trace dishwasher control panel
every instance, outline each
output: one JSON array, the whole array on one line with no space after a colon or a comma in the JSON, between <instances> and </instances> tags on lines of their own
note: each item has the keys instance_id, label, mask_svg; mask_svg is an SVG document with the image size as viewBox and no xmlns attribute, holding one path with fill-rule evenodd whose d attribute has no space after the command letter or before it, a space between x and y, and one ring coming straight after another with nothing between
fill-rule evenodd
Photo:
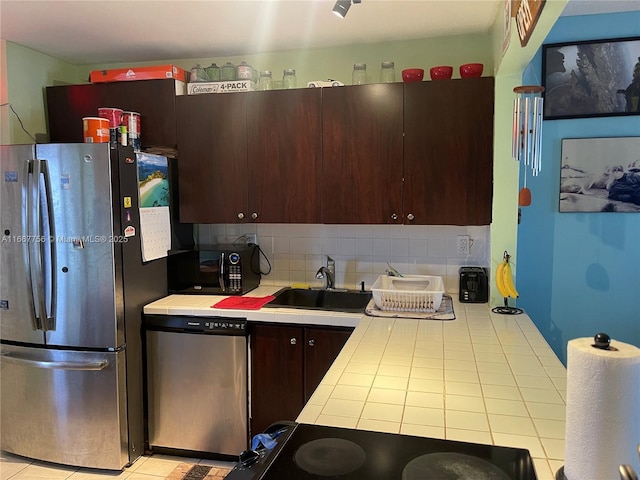
<instances>
[{"instance_id":1,"label":"dishwasher control panel","mask_svg":"<svg viewBox=\"0 0 640 480\"><path fill-rule=\"evenodd\" d=\"M246 320L242 319L224 319L214 320L208 319L210 320L204 322L204 326L206 330L212 332L219 333L219 331L231 331L246 332Z\"/></svg>"},{"instance_id":2,"label":"dishwasher control panel","mask_svg":"<svg viewBox=\"0 0 640 480\"><path fill-rule=\"evenodd\" d=\"M179 316L161 315L144 315L144 325L146 330L153 331L161 331L181 333L224 335L243 336L247 336L247 318L213 317Z\"/></svg>"}]
</instances>

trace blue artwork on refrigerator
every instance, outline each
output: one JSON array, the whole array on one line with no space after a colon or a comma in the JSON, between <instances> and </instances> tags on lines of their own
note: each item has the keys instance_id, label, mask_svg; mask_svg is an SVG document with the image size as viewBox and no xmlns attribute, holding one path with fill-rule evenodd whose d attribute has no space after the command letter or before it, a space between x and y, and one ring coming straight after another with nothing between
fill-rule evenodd
<instances>
[{"instance_id":1,"label":"blue artwork on refrigerator","mask_svg":"<svg viewBox=\"0 0 640 480\"><path fill-rule=\"evenodd\" d=\"M141 153L137 154L138 166L139 196L139 208L169 206L170 197L169 182L168 162L167 158L163 156Z\"/></svg>"}]
</instances>

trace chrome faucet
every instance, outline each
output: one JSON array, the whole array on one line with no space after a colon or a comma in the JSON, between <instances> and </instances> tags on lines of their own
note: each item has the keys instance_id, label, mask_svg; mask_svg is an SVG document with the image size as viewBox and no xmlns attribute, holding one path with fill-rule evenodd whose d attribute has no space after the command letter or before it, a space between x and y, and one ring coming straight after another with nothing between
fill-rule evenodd
<instances>
[{"instance_id":1,"label":"chrome faucet","mask_svg":"<svg viewBox=\"0 0 640 480\"><path fill-rule=\"evenodd\" d=\"M335 288L335 261L331 257L327 256L327 266L320 267L316 274L316 278L319 279L326 278L326 289L331 290Z\"/></svg>"}]
</instances>

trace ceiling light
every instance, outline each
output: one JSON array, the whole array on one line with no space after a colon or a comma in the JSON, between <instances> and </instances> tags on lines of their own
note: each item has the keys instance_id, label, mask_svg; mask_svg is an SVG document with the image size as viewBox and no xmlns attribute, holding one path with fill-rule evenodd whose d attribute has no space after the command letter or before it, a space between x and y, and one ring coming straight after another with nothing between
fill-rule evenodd
<instances>
[{"instance_id":1,"label":"ceiling light","mask_svg":"<svg viewBox=\"0 0 640 480\"><path fill-rule=\"evenodd\" d=\"M332 10L334 14L341 18L345 17L351 5L351 0L337 0Z\"/></svg>"}]
</instances>

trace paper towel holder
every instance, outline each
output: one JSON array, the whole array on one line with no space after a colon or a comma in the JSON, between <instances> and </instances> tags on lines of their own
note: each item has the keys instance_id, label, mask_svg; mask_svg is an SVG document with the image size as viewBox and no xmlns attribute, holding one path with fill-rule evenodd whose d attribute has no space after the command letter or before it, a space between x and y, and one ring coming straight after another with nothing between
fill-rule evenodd
<instances>
[{"instance_id":1,"label":"paper towel holder","mask_svg":"<svg viewBox=\"0 0 640 480\"><path fill-rule=\"evenodd\" d=\"M594 344L592 344L592 347L604 350L617 351L618 349L610 345L611 339L609 335L601 332L602 333L597 333L594 337Z\"/></svg>"}]
</instances>

